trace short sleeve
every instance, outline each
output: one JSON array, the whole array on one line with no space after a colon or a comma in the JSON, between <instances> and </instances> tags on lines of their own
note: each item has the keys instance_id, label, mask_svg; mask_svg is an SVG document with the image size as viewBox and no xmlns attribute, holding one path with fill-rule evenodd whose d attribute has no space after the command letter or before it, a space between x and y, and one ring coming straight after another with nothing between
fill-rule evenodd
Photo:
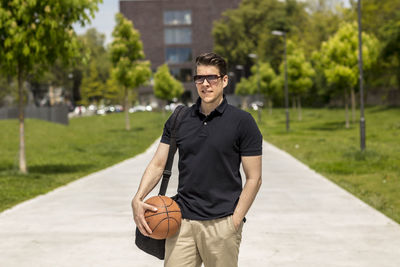
<instances>
[{"instance_id":1,"label":"short sleeve","mask_svg":"<svg viewBox=\"0 0 400 267\"><path fill-rule=\"evenodd\" d=\"M261 133L254 119L251 114L247 113L240 123L239 136L239 147L241 156L255 156L262 155L262 142L263 138Z\"/></svg>"},{"instance_id":2,"label":"short sleeve","mask_svg":"<svg viewBox=\"0 0 400 267\"><path fill-rule=\"evenodd\" d=\"M161 142L166 144L170 144L171 130L171 119L172 115L171 115L164 125L164 126L163 132L160 143Z\"/></svg>"}]
</instances>

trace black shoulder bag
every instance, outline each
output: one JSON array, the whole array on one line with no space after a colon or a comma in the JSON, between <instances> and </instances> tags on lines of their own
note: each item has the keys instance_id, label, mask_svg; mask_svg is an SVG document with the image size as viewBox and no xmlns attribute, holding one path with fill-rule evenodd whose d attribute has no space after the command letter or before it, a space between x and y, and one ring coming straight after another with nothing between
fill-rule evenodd
<instances>
[{"instance_id":1,"label":"black shoulder bag","mask_svg":"<svg viewBox=\"0 0 400 267\"><path fill-rule=\"evenodd\" d=\"M159 195L165 195L168 185L170 177L172 173L171 171L173 163L173 159L177 149L176 144L176 133L181 121L183 115L188 108L186 106L180 105L175 110L171 118L172 123L171 128L171 132L169 152L168 157L165 168L163 173L161 187L160 185ZM136 226L135 244L138 248L147 253L158 258L158 259L163 260L165 256L165 239L159 240L153 239L149 237L143 235Z\"/></svg>"}]
</instances>

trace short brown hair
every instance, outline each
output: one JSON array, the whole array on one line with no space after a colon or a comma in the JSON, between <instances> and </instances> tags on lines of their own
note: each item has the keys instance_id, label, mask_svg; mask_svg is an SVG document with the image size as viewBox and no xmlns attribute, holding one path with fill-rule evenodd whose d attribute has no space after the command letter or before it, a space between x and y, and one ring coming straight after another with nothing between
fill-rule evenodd
<instances>
[{"instance_id":1,"label":"short brown hair","mask_svg":"<svg viewBox=\"0 0 400 267\"><path fill-rule=\"evenodd\" d=\"M220 73L220 75L225 76L227 73L227 65L225 59L220 56L216 54L211 52L212 53L204 53L196 57L196 67L200 65L210 66L214 66L218 68Z\"/></svg>"}]
</instances>

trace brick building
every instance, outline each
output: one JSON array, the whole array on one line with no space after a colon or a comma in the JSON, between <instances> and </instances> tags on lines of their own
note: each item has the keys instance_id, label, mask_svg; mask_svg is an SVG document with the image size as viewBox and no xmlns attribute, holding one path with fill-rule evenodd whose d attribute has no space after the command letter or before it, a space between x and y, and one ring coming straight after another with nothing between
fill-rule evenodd
<instances>
[{"instance_id":1,"label":"brick building","mask_svg":"<svg viewBox=\"0 0 400 267\"><path fill-rule=\"evenodd\" d=\"M221 17L221 13L227 9L232 8L236 8L239 4L240 0L120 0L120 12L133 22L134 26L141 34L146 58L150 60L153 72L162 64L168 63L171 73L179 80L183 82L186 91L185 93L188 98L192 100L196 100L197 96L195 87L192 81L194 60L196 56L204 52L213 51L213 45L212 30L213 22ZM139 99L141 103L148 104L154 102L155 100L151 86L139 88Z\"/></svg>"}]
</instances>

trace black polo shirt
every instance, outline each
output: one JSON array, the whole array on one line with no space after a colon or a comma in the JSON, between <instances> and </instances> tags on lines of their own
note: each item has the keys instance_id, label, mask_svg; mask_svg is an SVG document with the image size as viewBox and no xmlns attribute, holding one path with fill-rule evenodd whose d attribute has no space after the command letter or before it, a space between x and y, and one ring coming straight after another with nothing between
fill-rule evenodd
<instances>
[{"instance_id":1,"label":"black polo shirt","mask_svg":"<svg viewBox=\"0 0 400 267\"><path fill-rule=\"evenodd\" d=\"M183 218L198 220L209 220L223 217L233 214L235 208L242 190L242 179L240 173L241 156L256 156L262 154L262 136L254 119L249 113L228 104L224 95L223 102L207 116L201 113L199 109L201 102L200 97L195 105L190 107L183 117L177 133L176 141L179 153L179 179L177 201L181 209ZM171 121L170 117L165 124L161 142L169 144Z\"/></svg>"}]
</instances>

